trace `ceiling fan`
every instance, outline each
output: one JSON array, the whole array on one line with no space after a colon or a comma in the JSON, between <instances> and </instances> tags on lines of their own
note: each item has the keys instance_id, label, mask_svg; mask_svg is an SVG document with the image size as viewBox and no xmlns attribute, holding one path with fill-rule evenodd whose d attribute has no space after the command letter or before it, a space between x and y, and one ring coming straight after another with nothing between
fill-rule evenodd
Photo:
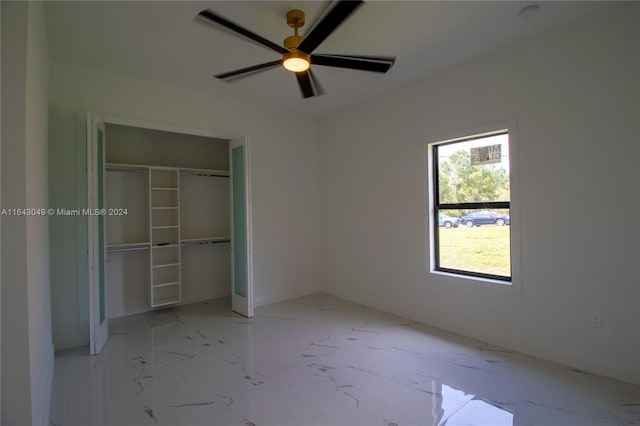
<instances>
[{"instance_id":1,"label":"ceiling fan","mask_svg":"<svg viewBox=\"0 0 640 426\"><path fill-rule=\"evenodd\" d=\"M286 37L282 47L232 22L208 9L200 12L196 17L206 22L221 26L253 41L265 47L282 55L281 59L217 75L215 77L225 81L230 81L281 66L295 74L297 80L304 98L321 95L323 92L311 69L311 65L316 65L375 72L386 73L395 62L395 57L328 54L313 54L314 50L364 2L361 0L339 0L305 37L298 35L298 29L305 24L305 13L300 10L290 10L286 15L288 25L294 29L294 35Z\"/></svg>"}]
</instances>

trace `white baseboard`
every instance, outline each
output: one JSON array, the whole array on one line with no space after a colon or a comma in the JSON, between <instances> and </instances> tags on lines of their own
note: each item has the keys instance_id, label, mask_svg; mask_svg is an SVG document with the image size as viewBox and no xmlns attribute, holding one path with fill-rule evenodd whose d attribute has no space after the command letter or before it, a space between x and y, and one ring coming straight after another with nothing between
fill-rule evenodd
<instances>
[{"instance_id":1,"label":"white baseboard","mask_svg":"<svg viewBox=\"0 0 640 426\"><path fill-rule=\"evenodd\" d=\"M259 297L254 297L254 307L257 307L296 298L306 296L317 293L322 292L322 288L319 286L314 287L300 289L296 289L295 291L284 291L279 293L275 293Z\"/></svg>"}]
</instances>

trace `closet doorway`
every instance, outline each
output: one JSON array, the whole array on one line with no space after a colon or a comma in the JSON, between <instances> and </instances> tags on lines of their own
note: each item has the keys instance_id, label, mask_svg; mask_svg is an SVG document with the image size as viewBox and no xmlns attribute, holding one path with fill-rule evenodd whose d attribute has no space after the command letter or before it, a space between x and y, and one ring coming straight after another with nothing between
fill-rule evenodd
<instances>
[{"instance_id":1,"label":"closet doorway","mask_svg":"<svg viewBox=\"0 0 640 426\"><path fill-rule=\"evenodd\" d=\"M217 132L172 126L87 113L87 122L88 257L90 334L90 354L99 354L108 338L108 319L231 294L232 310L247 317L253 316L253 287L250 172L250 147L246 137Z\"/></svg>"}]
</instances>

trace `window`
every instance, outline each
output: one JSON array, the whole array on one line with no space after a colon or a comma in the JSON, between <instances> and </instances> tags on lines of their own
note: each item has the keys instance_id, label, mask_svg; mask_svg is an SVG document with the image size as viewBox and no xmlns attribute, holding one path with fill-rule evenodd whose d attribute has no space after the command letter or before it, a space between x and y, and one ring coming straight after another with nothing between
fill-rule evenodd
<instances>
[{"instance_id":1,"label":"window","mask_svg":"<svg viewBox=\"0 0 640 426\"><path fill-rule=\"evenodd\" d=\"M443 272L510 282L512 276L511 267L510 190L509 134L507 129L456 139L432 144L432 178L433 212L432 223L433 270Z\"/></svg>"}]
</instances>

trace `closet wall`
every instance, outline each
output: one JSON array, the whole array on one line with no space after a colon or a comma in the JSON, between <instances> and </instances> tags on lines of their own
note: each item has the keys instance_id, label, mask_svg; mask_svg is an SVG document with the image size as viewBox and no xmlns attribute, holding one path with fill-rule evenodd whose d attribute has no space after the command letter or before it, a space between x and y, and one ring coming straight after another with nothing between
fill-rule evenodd
<instances>
[{"instance_id":1,"label":"closet wall","mask_svg":"<svg viewBox=\"0 0 640 426\"><path fill-rule=\"evenodd\" d=\"M109 319L151 310L154 301L153 282L163 281L178 283L162 287L154 287L154 292L185 303L225 296L230 293L230 247L226 237L230 236L229 181L225 174L229 169L229 144L225 140L107 123L106 128L106 153L107 169L105 185L105 206L127 214L107 216L106 224L107 246L107 312ZM170 175L176 173L171 185L150 184L149 175L159 176L156 167L167 167ZM172 247L158 249L157 244L165 232L171 233ZM150 264L153 250L153 263L178 263L166 268L155 268ZM158 208L157 200L167 196L168 204L160 199L160 204L169 208ZM167 262L162 257L170 254L176 261ZM158 225L176 226L163 230ZM164 280L162 274L175 278Z\"/></svg>"}]
</instances>

